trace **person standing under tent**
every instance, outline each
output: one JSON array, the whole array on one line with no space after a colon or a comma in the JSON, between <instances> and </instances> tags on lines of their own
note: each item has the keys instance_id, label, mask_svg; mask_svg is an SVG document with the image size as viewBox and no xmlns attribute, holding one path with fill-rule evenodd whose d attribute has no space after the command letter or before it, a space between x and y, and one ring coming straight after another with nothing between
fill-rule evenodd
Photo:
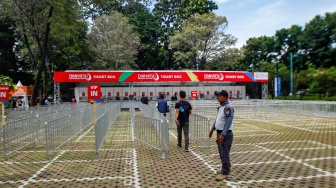
<instances>
[{"instance_id":1,"label":"person standing under tent","mask_svg":"<svg viewBox=\"0 0 336 188\"><path fill-rule=\"evenodd\" d=\"M50 102L47 97L45 97L44 104L44 105L48 105L46 106L50 105Z\"/></svg>"},{"instance_id":2,"label":"person standing under tent","mask_svg":"<svg viewBox=\"0 0 336 188\"><path fill-rule=\"evenodd\" d=\"M177 101L177 94L175 93L171 98L172 101L175 102Z\"/></svg>"},{"instance_id":3,"label":"person standing under tent","mask_svg":"<svg viewBox=\"0 0 336 188\"><path fill-rule=\"evenodd\" d=\"M22 101L20 97L18 97L18 99L16 103L16 108L22 108Z\"/></svg>"},{"instance_id":4,"label":"person standing under tent","mask_svg":"<svg viewBox=\"0 0 336 188\"><path fill-rule=\"evenodd\" d=\"M159 112L163 114L165 117L167 112L168 112L169 108L168 102L164 99L165 95L163 94L161 94L160 97L159 101L158 101L156 106L157 106Z\"/></svg>"},{"instance_id":5,"label":"person standing under tent","mask_svg":"<svg viewBox=\"0 0 336 188\"><path fill-rule=\"evenodd\" d=\"M146 104L146 99L145 94L143 94L140 100L142 102L140 103Z\"/></svg>"},{"instance_id":6,"label":"person standing under tent","mask_svg":"<svg viewBox=\"0 0 336 188\"><path fill-rule=\"evenodd\" d=\"M221 170L217 170L216 173L217 174L216 181L221 181L225 179L228 179L230 172L231 165L230 160L230 152L232 144L233 138L233 132L232 134L233 126L234 110L232 106L228 100L229 95L227 91L223 90L217 93L216 92L217 99L220 104L215 122L213 124L212 128L209 133L209 138L211 138L214 130L218 131L217 132L217 140L216 140L218 147L219 155L222 163Z\"/></svg>"},{"instance_id":7,"label":"person standing under tent","mask_svg":"<svg viewBox=\"0 0 336 188\"><path fill-rule=\"evenodd\" d=\"M177 100L177 94L175 93L171 98L171 107L175 106L175 104Z\"/></svg>"},{"instance_id":8,"label":"person standing under tent","mask_svg":"<svg viewBox=\"0 0 336 188\"><path fill-rule=\"evenodd\" d=\"M74 95L71 101L72 104L78 103L77 102L75 97Z\"/></svg>"},{"instance_id":9,"label":"person standing under tent","mask_svg":"<svg viewBox=\"0 0 336 188\"><path fill-rule=\"evenodd\" d=\"M16 104L18 99L15 97L13 97L13 102L12 100L13 104L12 102L12 108L16 108L18 106Z\"/></svg>"}]
</instances>

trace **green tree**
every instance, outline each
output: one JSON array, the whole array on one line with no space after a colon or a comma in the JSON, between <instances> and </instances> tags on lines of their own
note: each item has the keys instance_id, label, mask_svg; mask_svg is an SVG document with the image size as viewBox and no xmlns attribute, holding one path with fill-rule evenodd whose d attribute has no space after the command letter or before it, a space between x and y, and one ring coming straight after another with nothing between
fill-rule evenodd
<instances>
[{"instance_id":1,"label":"green tree","mask_svg":"<svg viewBox=\"0 0 336 188\"><path fill-rule=\"evenodd\" d=\"M13 76L13 72L17 70L18 68L17 64L15 63L16 61L15 52L14 54L13 48L15 45L16 39L15 41L14 33L13 29L9 28L13 25L12 24L11 20L7 18L4 18L0 20L0 69L0 74L5 75L9 75Z\"/></svg>"},{"instance_id":2,"label":"green tree","mask_svg":"<svg viewBox=\"0 0 336 188\"><path fill-rule=\"evenodd\" d=\"M112 11L110 15L104 15L96 19L91 29L91 33L89 34L88 39L93 51L96 56L96 61L90 65L90 69L103 69L112 70L129 69L133 69L137 67L135 63L135 58L139 51L142 47L141 46L139 35L133 31L133 26L128 23L129 22L128 17L123 16L120 12Z\"/></svg>"},{"instance_id":3,"label":"green tree","mask_svg":"<svg viewBox=\"0 0 336 188\"><path fill-rule=\"evenodd\" d=\"M235 44L237 39L231 35L224 32L227 27L228 23L225 17L217 16L213 13L205 14L201 14L203 15L197 13L186 21L182 22L182 27L180 31L170 39L172 48L176 48L176 52L174 53L174 57L179 64L186 62L186 68L196 68L204 70L208 62L218 54L219 54L225 50L225 48Z\"/></svg>"},{"instance_id":4,"label":"green tree","mask_svg":"<svg viewBox=\"0 0 336 188\"><path fill-rule=\"evenodd\" d=\"M253 38L248 39L247 44L242 47L242 51L244 55L240 62L240 67L244 69L241 70L249 71L253 71L258 70L260 66L260 62L266 61L269 62L275 62L276 60L277 53L276 53L274 48L275 44L275 40L274 37L262 36L261 37Z\"/></svg>"},{"instance_id":5,"label":"green tree","mask_svg":"<svg viewBox=\"0 0 336 188\"><path fill-rule=\"evenodd\" d=\"M160 24L159 20L155 18L148 8L140 3L131 3L133 4L125 5L122 10L122 13L129 18L129 23L133 25L133 30L138 33L140 38L141 42L144 46L139 52L135 61L139 69L143 70L150 69L157 69L162 70L165 66L164 61L165 63L165 59L161 53L161 45L158 43L159 39L159 34L158 30L160 29Z\"/></svg>"},{"instance_id":6,"label":"green tree","mask_svg":"<svg viewBox=\"0 0 336 188\"><path fill-rule=\"evenodd\" d=\"M310 82L309 87L310 90L315 91L319 93L325 93L326 96L330 96L336 92L336 66L333 66L329 68L320 68L316 69L315 67L311 67L307 70L306 79Z\"/></svg>"},{"instance_id":7,"label":"green tree","mask_svg":"<svg viewBox=\"0 0 336 188\"><path fill-rule=\"evenodd\" d=\"M19 56L23 58L30 65L31 71L35 76L34 90L31 98L31 102L33 105L37 97L39 87L43 70L46 75L49 68L49 74L51 74L51 70L50 63L48 68L46 67L47 56L49 49L50 34L54 34L54 38L57 40L67 38L77 30L73 28L76 26L78 18L78 2L74 0L60 0L56 1L44 0L3 0L1 3L0 15L4 15L13 20L15 28L15 34L22 46Z\"/></svg>"},{"instance_id":8,"label":"green tree","mask_svg":"<svg viewBox=\"0 0 336 188\"><path fill-rule=\"evenodd\" d=\"M63 70L75 70L88 69L88 65L94 60L94 56L90 49L90 47L87 41L88 26L87 22L81 21L78 25L76 35L69 36L69 37L66 41L60 40L55 40L53 37L51 41L52 46L52 50L49 51L48 56L49 60L53 65L53 69L58 71Z\"/></svg>"},{"instance_id":9,"label":"green tree","mask_svg":"<svg viewBox=\"0 0 336 188\"><path fill-rule=\"evenodd\" d=\"M217 55L217 54L213 57L205 67L206 70L215 70L230 71L234 70L235 66L236 63L237 65L239 61L242 57L242 52L240 49L236 48L230 48L226 49Z\"/></svg>"},{"instance_id":10,"label":"green tree","mask_svg":"<svg viewBox=\"0 0 336 188\"><path fill-rule=\"evenodd\" d=\"M10 90L14 90L15 83L13 82L12 78L8 77L9 76L0 75L0 85L8 85L10 89Z\"/></svg>"},{"instance_id":11,"label":"green tree","mask_svg":"<svg viewBox=\"0 0 336 188\"><path fill-rule=\"evenodd\" d=\"M310 63L314 65L318 68L327 68L333 66L335 66L336 62L335 57L336 53L336 49L333 45L335 44L336 26L336 12L332 13L326 13L325 16L317 16L310 21L305 27L304 32L304 37L308 47L311 52L310 55Z\"/></svg>"},{"instance_id":12,"label":"green tree","mask_svg":"<svg viewBox=\"0 0 336 188\"><path fill-rule=\"evenodd\" d=\"M160 28L158 31L160 36L159 39L161 45L163 49L161 54L167 57L166 61L167 67L173 67L177 69L182 66L174 66L171 57L172 53L174 53L174 49L169 48L170 43L170 39L177 31L181 31L181 25L183 21L185 21L197 13L200 14L206 14L211 12L219 8L216 3L210 0L183 0L185 1L177 0L162 0L154 5L153 13L156 18L160 21Z\"/></svg>"}]
</instances>

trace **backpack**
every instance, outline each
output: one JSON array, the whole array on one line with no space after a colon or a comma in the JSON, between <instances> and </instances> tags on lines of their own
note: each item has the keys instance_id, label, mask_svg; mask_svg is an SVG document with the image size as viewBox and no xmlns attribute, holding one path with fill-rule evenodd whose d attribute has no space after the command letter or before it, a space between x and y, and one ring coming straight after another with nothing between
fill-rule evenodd
<instances>
[{"instance_id":1,"label":"backpack","mask_svg":"<svg viewBox=\"0 0 336 188\"><path fill-rule=\"evenodd\" d=\"M191 109L187 109L189 108L185 106L189 105L188 106L190 105L185 103L181 101L179 102L180 104L178 110L179 108L179 114L178 119L180 122L181 123L188 122L189 116L189 110Z\"/></svg>"}]
</instances>

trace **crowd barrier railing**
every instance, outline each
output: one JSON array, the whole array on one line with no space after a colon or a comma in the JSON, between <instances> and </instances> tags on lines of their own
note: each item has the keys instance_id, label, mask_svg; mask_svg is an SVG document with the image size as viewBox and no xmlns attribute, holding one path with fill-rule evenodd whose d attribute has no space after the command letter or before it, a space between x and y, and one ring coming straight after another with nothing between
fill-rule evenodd
<instances>
[{"instance_id":1,"label":"crowd barrier railing","mask_svg":"<svg viewBox=\"0 0 336 188\"><path fill-rule=\"evenodd\" d=\"M96 153L97 155L99 151L103 145L107 134L108 134L109 130L117 118L119 114L121 109L121 105L119 103L110 109L107 109L111 107L108 105L102 105L107 107L102 107L99 113L103 113L102 109L104 109L107 111L99 117L97 119L97 123L95 127L95 139Z\"/></svg>"},{"instance_id":2,"label":"crowd barrier railing","mask_svg":"<svg viewBox=\"0 0 336 188\"><path fill-rule=\"evenodd\" d=\"M153 148L157 150L158 150L158 157L162 158L163 159L167 158L169 154L169 151L165 145L164 136L163 132L167 131L164 126L163 124L163 120L159 119L155 119L139 115L135 115L134 126L134 134L135 140Z\"/></svg>"},{"instance_id":3,"label":"crowd barrier railing","mask_svg":"<svg viewBox=\"0 0 336 188\"><path fill-rule=\"evenodd\" d=\"M11 154L34 143L39 140L39 135L38 137L39 131L38 127L39 123L39 119L35 117L31 117L27 118L21 119L15 121L5 122L5 127L2 131L2 139L4 152L4 156L8 158L9 161L9 159Z\"/></svg>"},{"instance_id":4,"label":"crowd barrier railing","mask_svg":"<svg viewBox=\"0 0 336 188\"><path fill-rule=\"evenodd\" d=\"M46 146L46 150L47 154L50 159L53 152L54 152L62 146L70 141L70 136L71 138L70 131L70 115L67 116L46 122L45 123L45 130Z\"/></svg>"},{"instance_id":5,"label":"crowd barrier railing","mask_svg":"<svg viewBox=\"0 0 336 188\"><path fill-rule=\"evenodd\" d=\"M135 115L134 126L134 133L135 139L141 142L158 150L159 152L159 157L163 159L169 157L170 144L169 143L169 122L163 114L159 113L157 109L152 106L140 103L140 111L148 117L143 117L139 115ZM145 132L146 129L148 129L148 133L146 133L147 137L140 134ZM155 127L155 131L153 130Z\"/></svg>"},{"instance_id":6,"label":"crowd barrier railing","mask_svg":"<svg viewBox=\"0 0 336 188\"><path fill-rule=\"evenodd\" d=\"M210 128L211 130L210 120L208 117L204 117L200 115L195 114L191 114L189 118L190 125L189 126L189 132L190 138L194 140L200 144L205 147L206 154L210 153L209 152L209 149L211 145L210 143L210 139L208 135Z\"/></svg>"}]
</instances>

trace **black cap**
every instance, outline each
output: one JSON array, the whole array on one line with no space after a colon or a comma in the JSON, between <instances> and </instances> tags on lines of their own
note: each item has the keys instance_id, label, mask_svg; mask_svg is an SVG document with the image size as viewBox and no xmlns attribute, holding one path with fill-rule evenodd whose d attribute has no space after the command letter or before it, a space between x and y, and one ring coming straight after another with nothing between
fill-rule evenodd
<instances>
[{"instance_id":1,"label":"black cap","mask_svg":"<svg viewBox=\"0 0 336 188\"><path fill-rule=\"evenodd\" d=\"M216 96L221 95L228 97L229 95L227 91L225 90L221 90L220 92L216 92L215 94Z\"/></svg>"}]
</instances>

